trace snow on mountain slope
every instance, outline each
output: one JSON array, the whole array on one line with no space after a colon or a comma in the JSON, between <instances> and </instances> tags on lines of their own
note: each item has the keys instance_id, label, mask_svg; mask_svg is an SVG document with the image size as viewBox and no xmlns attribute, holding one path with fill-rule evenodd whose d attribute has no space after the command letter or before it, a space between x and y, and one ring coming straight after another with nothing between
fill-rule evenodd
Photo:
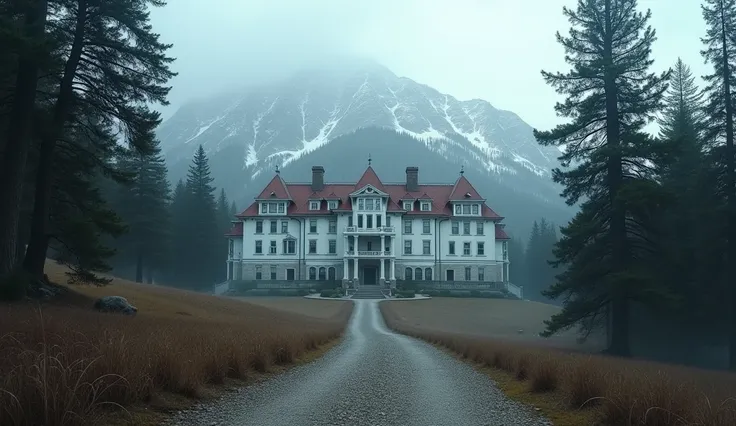
<instances>
[{"instance_id":1,"label":"snow on mountain slope","mask_svg":"<svg viewBox=\"0 0 736 426\"><path fill-rule=\"evenodd\" d=\"M289 80L241 93L232 93L185 105L160 127L158 134L171 169L182 170L176 163L188 163L199 145L203 145L211 160L217 156L229 157L218 162L228 166L227 176L236 177L245 184L264 172L270 173L276 166L284 167L339 136L362 128L375 126L387 128L410 135L424 142L428 149L453 158L471 167L500 177L530 172L547 182L561 152L556 148L539 146L533 136L531 127L513 113L497 109L484 100L460 101L451 96L406 78L400 78L384 67L369 62L300 72Z\"/></svg>"}]
</instances>

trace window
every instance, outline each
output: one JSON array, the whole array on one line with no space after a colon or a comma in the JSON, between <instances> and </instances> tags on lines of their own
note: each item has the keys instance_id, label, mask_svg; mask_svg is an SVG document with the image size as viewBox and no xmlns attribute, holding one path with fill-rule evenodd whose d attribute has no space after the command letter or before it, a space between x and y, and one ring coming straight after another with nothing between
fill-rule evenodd
<instances>
[{"instance_id":1,"label":"window","mask_svg":"<svg viewBox=\"0 0 736 426\"><path fill-rule=\"evenodd\" d=\"M452 232L451 230L452 235L459 235L459 222L457 221L453 221L452 224Z\"/></svg>"},{"instance_id":2,"label":"window","mask_svg":"<svg viewBox=\"0 0 736 426\"><path fill-rule=\"evenodd\" d=\"M415 272L415 280L422 280L422 268L416 268L414 274Z\"/></svg>"},{"instance_id":3,"label":"window","mask_svg":"<svg viewBox=\"0 0 736 426\"><path fill-rule=\"evenodd\" d=\"M471 279L471 268L469 267L465 267L465 281L470 281Z\"/></svg>"},{"instance_id":4,"label":"window","mask_svg":"<svg viewBox=\"0 0 736 426\"><path fill-rule=\"evenodd\" d=\"M375 210L380 211L381 211L383 207L382 204L382 199L378 198L379 199L375 199Z\"/></svg>"},{"instance_id":5,"label":"window","mask_svg":"<svg viewBox=\"0 0 736 426\"><path fill-rule=\"evenodd\" d=\"M315 267L310 267L309 270L309 280L316 280L317 272Z\"/></svg>"},{"instance_id":6,"label":"window","mask_svg":"<svg viewBox=\"0 0 736 426\"><path fill-rule=\"evenodd\" d=\"M409 201L403 201L402 205L404 210L408 211L412 211L413 210L412 205L413 207L413 202Z\"/></svg>"},{"instance_id":7,"label":"window","mask_svg":"<svg viewBox=\"0 0 736 426\"><path fill-rule=\"evenodd\" d=\"M278 226L277 221L270 221L270 233L277 233L277 228Z\"/></svg>"},{"instance_id":8,"label":"window","mask_svg":"<svg viewBox=\"0 0 736 426\"><path fill-rule=\"evenodd\" d=\"M329 254L336 254L336 240L332 239L334 240L329 240Z\"/></svg>"},{"instance_id":9,"label":"window","mask_svg":"<svg viewBox=\"0 0 736 426\"><path fill-rule=\"evenodd\" d=\"M483 222L479 221L478 220L476 227L477 235L484 235L484 226Z\"/></svg>"},{"instance_id":10,"label":"window","mask_svg":"<svg viewBox=\"0 0 736 426\"><path fill-rule=\"evenodd\" d=\"M287 268L285 271L287 281L294 281L295 279L295 269L291 268Z\"/></svg>"},{"instance_id":11,"label":"window","mask_svg":"<svg viewBox=\"0 0 736 426\"><path fill-rule=\"evenodd\" d=\"M470 242L464 242L463 245L463 255L467 255L466 256L471 254L471 247Z\"/></svg>"},{"instance_id":12,"label":"window","mask_svg":"<svg viewBox=\"0 0 736 426\"><path fill-rule=\"evenodd\" d=\"M330 220L329 223L328 233L333 234L335 234L337 231L337 221L335 220Z\"/></svg>"},{"instance_id":13,"label":"window","mask_svg":"<svg viewBox=\"0 0 736 426\"><path fill-rule=\"evenodd\" d=\"M277 247L275 239L270 241L269 254L277 254Z\"/></svg>"},{"instance_id":14,"label":"window","mask_svg":"<svg viewBox=\"0 0 736 426\"><path fill-rule=\"evenodd\" d=\"M264 214L268 213L268 204L266 203L261 203L261 214Z\"/></svg>"},{"instance_id":15,"label":"window","mask_svg":"<svg viewBox=\"0 0 736 426\"><path fill-rule=\"evenodd\" d=\"M330 200L329 202L328 200L328 209L332 210L338 208L338 201L334 200Z\"/></svg>"},{"instance_id":16,"label":"window","mask_svg":"<svg viewBox=\"0 0 736 426\"><path fill-rule=\"evenodd\" d=\"M319 210L320 208L320 201L310 201L309 206L309 210Z\"/></svg>"},{"instance_id":17,"label":"window","mask_svg":"<svg viewBox=\"0 0 736 426\"><path fill-rule=\"evenodd\" d=\"M285 204L283 203L278 203L278 213L282 213L283 214L285 210Z\"/></svg>"},{"instance_id":18,"label":"window","mask_svg":"<svg viewBox=\"0 0 736 426\"><path fill-rule=\"evenodd\" d=\"M424 219L423 222L423 234L430 234L430 220L428 219Z\"/></svg>"},{"instance_id":19,"label":"window","mask_svg":"<svg viewBox=\"0 0 736 426\"><path fill-rule=\"evenodd\" d=\"M477 245L477 253L475 253L479 256L483 256L485 255L484 250L484 242L478 242Z\"/></svg>"},{"instance_id":20,"label":"window","mask_svg":"<svg viewBox=\"0 0 736 426\"><path fill-rule=\"evenodd\" d=\"M352 214L348 216L348 226L353 226L353 216Z\"/></svg>"},{"instance_id":21,"label":"window","mask_svg":"<svg viewBox=\"0 0 736 426\"><path fill-rule=\"evenodd\" d=\"M271 265L270 270L270 279L272 280L276 280L277 278L277 269L276 265Z\"/></svg>"},{"instance_id":22,"label":"window","mask_svg":"<svg viewBox=\"0 0 736 426\"><path fill-rule=\"evenodd\" d=\"M278 207L280 203L268 203L269 207L269 213L277 213L279 208L280 207Z\"/></svg>"},{"instance_id":23,"label":"window","mask_svg":"<svg viewBox=\"0 0 736 426\"><path fill-rule=\"evenodd\" d=\"M329 267L328 270L328 280L334 281L335 279L336 281L336 269L333 267Z\"/></svg>"},{"instance_id":24,"label":"window","mask_svg":"<svg viewBox=\"0 0 736 426\"><path fill-rule=\"evenodd\" d=\"M369 211L373 211L374 209L374 199L370 198L366 199L365 200L365 210Z\"/></svg>"},{"instance_id":25,"label":"window","mask_svg":"<svg viewBox=\"0 0 736 426\"><path fill-rule=\"evenodd\" d=\"M470 235L470 223L469 221L465 221L464 223L463 221L463 235Z\"/></svg>"},{"instance_id":26,"label":"window","mask_svg":"<svg viewBox=\"0 0 736 426\"><path fill-rule=\"evenodd\" d=\"M255 268L255 279L257 280L261 280L262 278L262 268L260 265L256 265Z\"/></svg>"},{"instance_id":27,"label":"window","mask_svg":"<svg viewBox=\"0 0 736 426\"><path fill-rule=\"evenodd\" d=\"M420 209L422 211L430 211L431 209L431 203L429 202L421 202Z\"/></svg>"},{"instance_id":28,"label":"window","mask_svg":"<svg viewBox=\"0 0 736 426\"><path fill-rule=\"evenodd\" d=\"M502 244L503 256L503 260L508 260L508 242L506 241L505 240Z\"/></svg>"},{"instance_id":29,"label":"window","mask_svg":"<svg viewBox=\"0 0 736 426\"><path fill-rule=\"evenodd\" d=\"M472 214L474 215L478 215L479 213L479 205L475 204L473 204L472 207Z\"/></svg>"},{"instance_id":30,"label":"window","mask_svg":"<svg viewBox=\"0 0 736 426\"><path fill-rule=\"evenodd\" d=\"M229 240L229 256L232 257L233 257L234 251L234 242L231 238L231 240Z\"/></svg>"},{"instance_id":31,"label":"window","mask_svg":"<svg viewBox=\"0 0 736 426\"><path fill-rule=\"evenodd\" d=\"M288 232L289 225L288 221L282 221L281 224L281 233L283 234L287 234Z\"/></svg>"},{"instance_id":32,"label":"window","mask_svg":"<svg viewBox=\"0 0 736 426\"><path fill-rule=\"evenodd\" d=\"M450 240L448 250L448 254L453 255L455 255L455 242Z\"/></svg>"},{"instance_id":33,"label":"window","mask_svg":"<svg viewBox=\"0 0 736 426\"><path fill-rule=\"evenodd\" d=\"M391 216L386 216L386 226L390 227L391 225Z\"/></svg>"},{"instance_id":34,"label":"window","mask_svg":"<svg viewBox=\"0 0 736 426\"><path fill-rule=\"evenodd\" d=\"M425 268L425 280L430 281L432 280L432 269L430 268Z\"/></svg>"},{"instance_id":35,"label":"window","mask_svg":"<svg viewBox=\"0 0 736 426\"><path fill-rule=\"evenodd\" d=\"M258 254L262 254L262 241L260 240L256 240L255 243L255 253Z\"/></svg>"},{"instance_id":36,"label":"window","mask_svg":"<svg viewBox=\"0 0 736 426\"><path fill-rule=\"evenodd\" d=\"M282 250L283 254L295 254L295 242L297 241L290 239L286 240L284 240L282 246L283 244Z\"/></svg>"},{"instance_id":37,"label":"window","mask_svg":"<svg viewBox=\"0 0 736 426\"><path fill-rule=\"evenodd\" d=\"M372 243L371 241L367 241L366 243L366 247L367 251L372 251Z\"/></svg>"},{"instance_id":38,"label":"window","mask_svg":"<svg viewBox=\"0 0 736 426\"><path fill-rule=\"evenodd\" d=\"M319 270L319 280L322 281L326 280L326 268L324 267L320 267Z\"/></svg>"},{"instance_id":39,"label":"window","mask_svg":"<svg viewBox=\"0 0 736 426\"><path fill-rule=\"evenodd\" d=\"M375 217L371 214L367 215L366 216L366 228L371 229L373 228L373 217Z\"/></svg>"},{"instance_id":40,"label":"window","mask_svg":"<svg viewBox=\"0 0 736 426\"><path fill-rule=\"evenodd\" d=\"M406 240L408 241L404 241L404 254L407 255L411 255L412 253L412 241L410 240Z\"/></svg>"},{"instance_id":41,"label":"window","mask_svg":"<svg viewBox=\"0 0 736 426\"><path fill-rule=\"evenodd\" d=\"M390 235L385 238L385 246L384 250L389 253L390 253L392 244Z\"/></svg>"},{"instance_id":42,"label":"window","mask_svg":"<svg viewBox=\"0 0 736 426\"><path fill-rule=\"evenodd\" d=\"M405 280L412 280L412 268L408 267L405 270Z\"/></svg>"},{"instance_id":43,"label":"window","mask_svg":"<svg viewBox=\"0 0 736 426\"><path fill-rule=\"evenodd\" d=\"M484 267L478 267L478 281L484 281Z\"/></svg>"},{"instance_id":44,"label":"window","mask_svg":"<svg viewBox=\"0 0 736 426\"><path fill-rule=\"evenodd\" d=\"M360 213L357 217L357 227L359 228L363 228L363 215L361 214Z\"/></svg>"},{"instance_id":45,"label":"window","mask_svg":"<svg viewBox=\"0 0 736 426\"><path fill-rule=\"evenodd\" d=\"M454 281L455 277L454 276L454 270L446 270L446 281Z\"/></svg>"},{"instance_id":46,"label":"window","mask_svg":"<svg viewBox=\"0 0 736 426\"><path fill-rule=\"evenodd\" d=\"M461 215L462 213L462 205L458 204L455 204L454 208L455 212L454 214L457 215Z\"/></svg>"},{"instance_id":47,"label":"window","mask_svg":"<svg viewBox=\"0 0 736 426\"><path fill-rule=\"evenodd\" d=\"M315 219L311 219L309 223L309 232L312 233L317 233L317 220Z\"/></svg>"},{"instance_id":48,"label":"window","mask_svg":"<svg viewBox=\"0 0 736 426\"><path fill-rule=\"evenodd\" d=\"M365 210L365 199L361 198L359 198L358 201L358 210Z\"/></svg>"},{"instance_id":49,"label":"window","mask_svg":"<svg viewBox=\"0 0 736 426\"><path fill-rule=\"evenodd\" d=\"M257 222L256 220L256 233L259 234L263 233L263 222L262 220L258 220Z\"/></svg>"},{"instance_id":50,"label":"window","mask_svg":"<svg viewBox=\"0 0 736 426\"><path fill-rule=\"evenodd\" d=\"M311 239L313 240L309 240L309 253L312 254L316 254L317 252L317 240Z\"/></svg>"},{"instance_id":51,"label":"window","mask_svg":"<svg viewBox=\"0 0 736 426\"><path fill-rule=\"evenodd\" d=\"M382 219L382 214L381 216L380 214L376 216L376 227L380 228L381 227Z\"/></svg>"},{"instance_id":52,"label":"window","mask_svg":"<svg viewBox=\"0 0 736 426\"><path fill-rule=\"evenodd\" d=\"M410 220L404 220L404 233L407 234L411 234L412 232L412 221Z\"/></svg>"},{"instance_id":53,"label":"window","mask_svg":"<svg viewBox=\"0 0 736 426\"><path fill-rule=\"evenodd\" d=\"M431 246L430 245L431 241L429 240L423 240L423 254L425 255L429 255L431 254L430 251Z\"/></svg>"}]
</instances>

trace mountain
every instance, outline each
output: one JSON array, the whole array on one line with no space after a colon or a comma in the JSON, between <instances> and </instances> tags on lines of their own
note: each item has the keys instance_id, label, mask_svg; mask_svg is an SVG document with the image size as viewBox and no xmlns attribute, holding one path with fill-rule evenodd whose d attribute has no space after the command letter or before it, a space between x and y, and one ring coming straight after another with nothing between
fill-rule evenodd
<instances>
[{"instance_id":1,"label":"mountain","mask_svg":"<svg viewBox=\"0 0 736 426\"><path fill-rule=\"evenodd\" d=\"M309 180L308 166L314 165L311 153L319 152L323 162L332 157L338 165L350 159L351 171L365 168L367 156L350 158L351 150L344 156L331 155L334 140L347 138L360 139L365 128L383 128L391 132L375 134L413 146L394 172L402 174L406 166L414 164L420 155L434 156L445 161L423 171L423 182L447 181L440 171L449 167L456 178L461 164L470 175L478 175L473 182L484 180L550 208L570 213L559 198L560 188L551 182L551 169L557 166L558 148L539 146L533 136L532 128L512 112L501 110L482 100L461 101L407 78L398 77L385 67L371 62L354 61L298 73L282 82L221 95L186 104L160 126L158 133L173 180L184 175L194 152L201 143L208 154L216 185L222 187L243 206L261 189L264 176L269 179L277 166L286 172L293 168L308 170L296 180ZM364 144L379 166L381 157L390 158L398 153L398 146L367 140ZM333 181L350 181L360 175L340 173L331 174L325 177ZM400 134L408 138L393 138L390 134ZM412 145L407 140L420 142Z\"/></svg>"}]
</instances>

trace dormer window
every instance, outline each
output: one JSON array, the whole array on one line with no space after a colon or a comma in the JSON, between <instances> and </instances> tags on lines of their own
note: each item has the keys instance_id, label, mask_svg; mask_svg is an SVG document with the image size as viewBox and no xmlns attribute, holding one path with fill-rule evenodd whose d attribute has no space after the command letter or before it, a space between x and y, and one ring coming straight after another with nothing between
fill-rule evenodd
<instances>
[{"instance_id":1,"label":"dormer window","mask_svg":"<svg viewBox=\"0 0 736 426\"><path fill-rule=\"evenodd\" d=\"M286 202L280 201L276 202L260 202L260 214L265 215L284 215L286 211Z\"/></svg>"},{"instance_id":2,"label":"dormer window","mask_svg":"<svg viewBox=\"0 0 736 426\"><path fill-rule=\"evenodd\" d=\"M338 208L338 201L336 200L331 200L329 201L328 202L328 209L332 210Z\"/></svg>"},{"instance_id":3,"label":"dormer window","mask_svg":"<svg viewBox=\"0 0 736 426\"><path fill-rule=\"evenodd\" d=\"M316 210L320 210L320 201L310 201L309 204L309 210L316 211Z\"/></svg>"},{"instance_id":4,"label":"dormer window","mask_svg":"<svg viewBox=\"0 0 736 426\"><path fill-rule=\"evenodd\" d=\"M420 207L421 211L431 211L431 204L430 202L426 202L422 201Z\"/></svg>"},{"instance_id":5,"label":"dormer window","mask_svg":"<svg viewBox=\"0 0 736 426\"><path fill-rule=\"evenodd\" d=\"M454 216L480 216L480 204L474 203L454 203Z\"/></svg>"},{"instance_id":6,"label":"dormer window","mask_svg":"<svg viewBox=\"0 0 736 426\"><path fill-rule=\"evenodd\" d=\"M412 211L413 209L413 202L409 201L403 201L403 209L407 211Z\"/></svg>"}]
</instances>

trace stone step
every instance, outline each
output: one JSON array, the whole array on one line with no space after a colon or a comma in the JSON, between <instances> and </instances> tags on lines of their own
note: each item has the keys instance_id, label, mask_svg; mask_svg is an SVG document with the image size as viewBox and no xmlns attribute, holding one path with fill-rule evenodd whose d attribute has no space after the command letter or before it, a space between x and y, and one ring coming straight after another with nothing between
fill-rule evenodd
<instances>
[{"instance_id":1,"label":"stone step","mask_svg":"<svg viewBox=\"0 0 736 426\"><path fill-rule=\"evenodd\" d=\"M354 299L384 299L385 297L381 289L377 287L359 287L355 293L352 297Z\"/></svg>"}]
</instances>

